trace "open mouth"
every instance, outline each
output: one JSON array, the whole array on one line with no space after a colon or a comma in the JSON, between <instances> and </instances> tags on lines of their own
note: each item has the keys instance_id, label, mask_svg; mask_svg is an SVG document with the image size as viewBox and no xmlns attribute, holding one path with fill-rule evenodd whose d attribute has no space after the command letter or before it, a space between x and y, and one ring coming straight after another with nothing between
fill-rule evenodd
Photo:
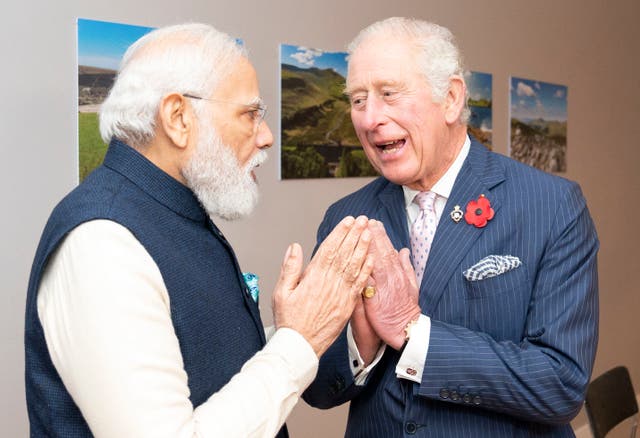
<instances>
[{"instance_id":1,"label":"open mouth","mask_svg":"<svg viewBox=\"0 0 640 438\"><path fill-rule=\"evenodd\" d=\"M395 152L403 147L406 141L403 139L395 139L397 140L392 140L380 143L375 143L375 146L384 154L389 154Z\"/></svg>"},{"instance_id":2,"label":"open mouth","mask_svg":"<svg viewBox=\"0 0 640 438\"><path fill-rule=\"evenodd\" d=\"M257 177L255 173L255 171L259 166L260 168L260 164L257 164L249 170L249 173L253 181L257 181Z\"/></svg>"}]
</instances>

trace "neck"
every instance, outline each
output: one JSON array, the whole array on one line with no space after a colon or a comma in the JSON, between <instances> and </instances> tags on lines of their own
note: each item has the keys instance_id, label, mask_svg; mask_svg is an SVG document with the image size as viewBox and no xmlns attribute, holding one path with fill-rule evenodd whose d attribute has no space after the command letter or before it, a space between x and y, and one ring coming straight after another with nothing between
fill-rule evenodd
<instances>
[{"instance_id":1,"label":"neck","mask_svg":"<svg viewBox=\"0 0 640 438\"><path fill-rule=\"evenodd\" d=\"M161 138L156 137L148 145L138 149L140 153L159 168L172 177L184 185L186 185L186 181L183 176L181 170L183 163L183 149L175 146L169 142L165 141Z\"/></svg>"},{"instance_id":2,"label":"neck","mask_svg":"<svg viewBox=\"0 0 640 438\"><path fill-rule=\"evenodd\" d=\"M415 184L408 185L409 188L420 191L429 191L447 172L458 156L465 142L467 133L467 128L465 124L457 124L449 128L443 137L442 146L439 151L440 162L436 170L432 173L427 175Z\"/></svg>"}]
</instances>

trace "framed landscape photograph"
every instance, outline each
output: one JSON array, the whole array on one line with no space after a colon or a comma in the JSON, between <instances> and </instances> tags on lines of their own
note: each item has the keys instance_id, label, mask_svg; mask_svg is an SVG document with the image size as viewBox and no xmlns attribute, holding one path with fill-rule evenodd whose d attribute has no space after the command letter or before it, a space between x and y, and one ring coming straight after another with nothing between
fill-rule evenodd
<instances>
[{"instance_id":1,"label":"framed landscape photograph","mask_svg":"<svg viewBox=\"0 0 640 438\"><path fill-rule=\"evenodd\" d=\"M281 72L281 179L352 177L375 176L376 172L369 163L357 138L350 119L350 104L344 92L347 65L345 52L331 52L294 45L280 44Z\"/></svg>"},{"instance_id":2,"label":"framed landscape photograph","mask_svg":"<svg viewBox=\"0 0 640 438\"><path fill-rule=\"evenodd\" d=\"M78 46L78 105L79 155L78 174L80 183L93 170L102 163L108 145L103 142L99 134L98 115L100 105L107 96L113 84L120 61L126 50L131 44L145 34L149 32L154 28L108 22L85 19L78 19L77 24Z\"/></svg>"},{"instance_id":3,"label":"framed landscape photograph","mask_svg":"<svg viewBox=\"0 0 640 438\"><path fill-rule=\"evenodd\" d=\"M566 150L567 146L567 86L520 78L512 77L510 91L510 156L517 160L548 172L565 172L567 168Z\"/></svg>"},{"instance_id":4,"label":"framed landscape photograph","mask_svg":"<svg viewBox=\"0 0 640 438\"><path fill-rule=\"evenodd\" d=\"M470 71L465 74L465 81L467 85L468 95L468 107L470 111L470 116L468 124L468 132L489 149L492 150L492 74Z\"/></svg>"}]
</instances>

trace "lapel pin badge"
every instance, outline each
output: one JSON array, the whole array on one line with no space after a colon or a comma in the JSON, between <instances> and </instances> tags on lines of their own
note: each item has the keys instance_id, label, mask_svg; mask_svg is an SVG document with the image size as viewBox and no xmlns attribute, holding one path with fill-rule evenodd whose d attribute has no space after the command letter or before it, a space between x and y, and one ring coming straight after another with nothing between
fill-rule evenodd
<instances>
[{"instance_id":1,"label":"lapel pin badge","mask_svg":"<svg viewBox=\"0 0 640 438\"><path fill-rule=\"evenodd\" d=\"M464 215L464 214L459 205L456 205L453 210L450 214L451 219L456 223L460 222L460 221Z\"/></svg>"}]
</instances>

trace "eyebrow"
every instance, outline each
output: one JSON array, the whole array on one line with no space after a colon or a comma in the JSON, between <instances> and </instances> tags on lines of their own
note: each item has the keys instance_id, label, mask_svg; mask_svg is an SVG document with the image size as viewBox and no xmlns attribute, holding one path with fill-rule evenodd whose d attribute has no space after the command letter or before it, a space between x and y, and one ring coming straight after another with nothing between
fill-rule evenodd
<instances>
[{"instance_id":1,"label":"eyebrow","mask_svg":"<svg viewBox=\"0 0 640 438\"><path fill-rule=\"evenodd\" d=\"M374 89L377 89L390 86L400 88L404 88L407 86L402 82L391 79L385 79L374 82L373 85ZM367 87L363 86L357 86L352 88L346 87L343 92L346 96L350 96L355 93L363 91L367 91Z\"/></svg>"},{"instance_id":2,"label":"eyebrow","mask_svg":"<svg viewBox=\"0 0 640 438\"><path fill-rule=\"evenodd\" d=\"M248 106L258 107L262 107L266 105L261 97L255 97L245 104Z\"/></svg>"}]
</instances>

